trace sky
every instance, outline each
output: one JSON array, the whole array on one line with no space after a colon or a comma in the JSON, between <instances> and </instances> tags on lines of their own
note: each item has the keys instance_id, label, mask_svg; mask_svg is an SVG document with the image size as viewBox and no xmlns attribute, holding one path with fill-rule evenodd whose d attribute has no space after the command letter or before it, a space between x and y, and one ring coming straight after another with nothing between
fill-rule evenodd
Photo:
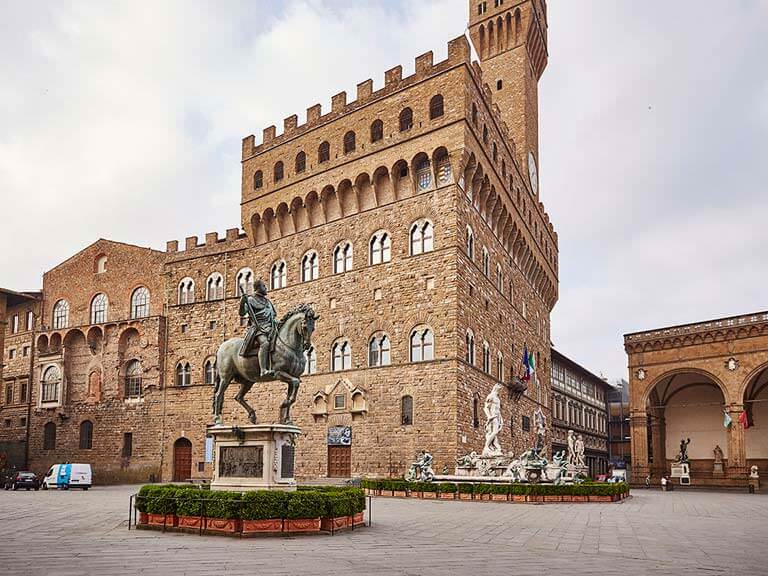
<instances>
[{"instance_id":1,"label":"sky","mask_svg":"<svg viewBox=\"0 0 768 576\"><path fill-rule=\"evenodd\" d=\"M241 139L285 118L318 102L329 110L331 96L345 89L353 100L356 84L371 77L380 88L385 70L402 63L405 76L413 71L413 58L432 49L436 61L445 58L447 41L466 32L466 0L379 1L317 0L201 2L197 1L65 2L0 0L0 286L20 290L40 288L42 273L101 237L165 250L165 241L239 226ZM623 333L768 309L768 0L703 1L699 0L549 0L549 63L540 82L540 195L560 237L560 297L552 316L552 341L559 350L594 372L613 379L627 376Z\"/></svg>"}]
</instances>

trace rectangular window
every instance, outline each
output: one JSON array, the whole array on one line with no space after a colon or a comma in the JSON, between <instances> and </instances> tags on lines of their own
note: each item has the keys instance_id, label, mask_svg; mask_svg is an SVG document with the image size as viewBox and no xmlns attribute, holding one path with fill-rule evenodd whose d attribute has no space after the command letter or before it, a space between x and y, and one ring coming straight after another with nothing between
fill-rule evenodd
<instances>
[{"instance_id":1,"label":"rectangular window","mask_svg":"<svg viewBox=\"0 0 768 576\"><path fill-rule=\"evenodd\" d=\"M13 384L11 383L7 383L6 386L5 405L9 405L13 404L14 395Z\"/></svg>"},{"instance_id":2,"label":"rectangular window","mask_svg":"<svg viewBox=\"0 0 768 576\"><path fill-rule=\"evenodd\" d=\"M124 458L128 458L132 456L132 432L127 432L123 434L122 457Z\"/></svg>"},{"instance_id":3,"label":"rectangular window","mask_svg":"<svg viewBox=\"0 0 768 576\"><path fill-rule=\"evenodd\" d=\"M334 396L334 408L337 409L343 409L345 406L345 396L341 394Z\"/></svg>"},{"instance_id":4,"label":"rectangular window","mask_svg":"<svg viewBox=\"0 0 768 576\"><path fill-rule=\"evenodd\" d=\"M5 428L10 428L11 426L11 420L12 419L8 418L4 420L4 424Z\"/></svg>"},{"instance_id":5,"label":"rectangular window","mask_svg":"<svg viewBox=\"0 0 768 576\"><path fill-rule=\"evenodd\" d=\"M29 355L30 350L30 346L24 346L23 349L22 353L23 357L28 357Z\"/></svg>"},{"instance_id":6,"label":"rectangular window","mask_svg":"<svg viewBox=\"0 0 768 576\"><path fill-rule=\"evenodd\" d=\"M522 416L522 430L526 432L530 432L530 418L527 416Z\"/></svg>"},{"instance_id":7,"label":"rectangular window","mask_svg":"<svg viewBox=\"0 0 768 576\"><path fill-rule=\"evenodd\" d=\"M9 348L9 359L11 360L15 359L16 355L16 350L15 348L11 348L10 350Z\"/></svg>"},{"instance_id":8,"label":"rectangular window","mask_svg":"<svg viewBox=\"0 0 768 576\"><path fill-rule=\"evenodd\" d=\"M27 312L26 321L26 329L28 330L32 330L34 326L34 315L32 311L28 311L30 312Z\"/></svg>"},{"instance_id":9,"label":"rectangular window","mask_svg":"<svg viewBox=\"0 0 768 576\"><path fill-rule=\"evenodd\" d=\"M28 401L28 382L24 380L20 382L20 402L25 403Z\"/></svg>"},{"instance_id":10,"label":"rectangular window","mask_svg":"<svg viewBox=\"0 0 768 576\"><path fill-rule=\"evenodd\" d=\"M18 314L17 314L12 317L11 328L11 333L15 334L18 333L19 329L19 318Z\"/></svg>"},{"instance_id":11,"label":"rectangular window","mask_svg":"<svg viewBox=\"0 0 768 576\"><path fill-rule=\"evenodd\" d=\"M22 427L26 427L27 425L27 418L25 417L21 417L20 420L20 426Z\"/></svg>"}]
</instances>

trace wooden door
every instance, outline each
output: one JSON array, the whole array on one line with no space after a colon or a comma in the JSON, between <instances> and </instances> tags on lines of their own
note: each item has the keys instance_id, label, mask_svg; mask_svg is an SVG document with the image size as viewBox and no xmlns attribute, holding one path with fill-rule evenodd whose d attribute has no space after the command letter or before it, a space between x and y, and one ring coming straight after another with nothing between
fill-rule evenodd
<instances>
[{"instance_id":1,"label":"wooden door","mask_svg":"<svg viewBox=\"0 0 768 576\"><path fill-rule=\"evenodd\" d=\"M328 445L328 477L336 478L340 477L347 478L351 476L351 446Z\"/></svg>"},{"instance_id":2,"label":"wooden door","mask_svg":"<svg viewBox=\"0 0 768 576\"><path fill-rule=\"evenodd\" d=\"M173 482L182 482L187 480L191 477L192 465L192 444L187 438L179 438L174 444L174 453L173 460L174 464L173 471Z\"/></svg>"}]
</instances>

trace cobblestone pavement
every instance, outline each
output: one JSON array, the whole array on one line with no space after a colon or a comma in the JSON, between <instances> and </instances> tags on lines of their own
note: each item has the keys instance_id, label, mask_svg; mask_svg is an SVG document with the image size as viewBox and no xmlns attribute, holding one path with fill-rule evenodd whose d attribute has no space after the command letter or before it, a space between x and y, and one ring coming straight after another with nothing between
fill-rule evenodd
<instances>
[{"instance_id":1,"label":"cobblestone pavement","mask_svg":"<svg viewBox=\"0 0 768 576\"><path fill-rule=\"evenodd\" d=\"M372 527L335 535L246 539L127 530L128 498L137 486L97 487L87 492L0 492L0 572L15 575L53 574L57 576L101 574L246 574L251 575L394 574L398 575L497 574L521 575L534 574L654 574L768 574L768 496L737 493L633 491L634 496L621 504L532 504L374 499Z\"/></svg>"}]
</instances>

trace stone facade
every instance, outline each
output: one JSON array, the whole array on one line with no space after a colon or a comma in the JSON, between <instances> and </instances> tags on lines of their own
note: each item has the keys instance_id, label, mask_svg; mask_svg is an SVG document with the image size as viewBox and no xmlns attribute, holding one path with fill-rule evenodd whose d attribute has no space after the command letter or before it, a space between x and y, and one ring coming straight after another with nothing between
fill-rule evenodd
<instances>
[{"instance_id":1,"label":"stone facade","mask_svg":"<svg viewBox=\"0 0 768 576\"><path fill-rule=\"evenodd\" d=\"M608 415L606 398L612 387L604 379L597 376L556 350L552 348L552 402L553 428L552 453L567 449L567 433L570 429L582 435L585 447L585 459L591 477L608 474Z\"/></svg>"},{"instance_id":2,"label":"stone facade","mask_svg":"<svg viewBox=\"0 0 768 576\"><path fill-rule=\"evenodd\" d=\"M633 479L640 482L649 472L656 478L668 473L679 451L679 441L690 438L688 449L691 471L691 484L733 486L745 486L750 466L757 465L761 472L768 468L768 312L745 315L628 334L623 338L629 361L632 464ZM721 474L714 465L714 447L719 445L723 453L724 468Z\"/></svg>"},{"instance_id":3,"label":"stone facade","mask_svg":"<svg viewBox=\"0 0 768 576\"><path fill-rule=\"evenodd\" d=\"M282 135L273 126L264 130L261 144L246 136L242 149L242 230L187 238L182 247L172 240L163 252L100 240L44 275L41 321L31 376L30 464L36 471L63 460L94 462L99 480L142 479L152 474L168 480L211 476L204 425L211 423L212 365L219 342L244 332L238 313L239 293L251 290L255 278L264 278L280 315L297 302L311 303L320 317L313 340L314 368L303 377L293 415L303 432L297 452L296 474L299 479L340 473L330 469L329 428L351 426L352 440L347 475L401 475L421 448L433 452L436 470L452 467L457 456L483 447L481 403L497 380L512 382L525 346L538 357L540 389L517 398L506 394L501 404L506 423L501 445L518 453L533 444L533 433L523 429L523 420L541 405L549 417L550 378L549 317L558 295L558 241L528 169L529 153L538 158L535 142L514 127L523 116L526 126L537 126L535 89L516 78L530 69L533 50L527 39L546 35L543 3L527 0L513 4L521 13L521 33L500 38L493 53L481 53L481 63L471 62L469 42L463 35L449 43L447 60L434 64L431 52L416 58L415 73L405 79L399 66L386 72L383 88L373 92L371 79L359 84L353 103L342 93L333 97L329 113L313 105L301 126L296 115L285 119ZM286 385L277 382L255 385L249 396L260 423L276 420ZM493 81L498 75L513 94L500 109L486 71L497 54L507 54L508 65L493 64ZM55 399L42 400L46 369L60 367L62 379ZM245 413L233 400L235 384L224 405L224 422L245 423ZM387 362L371 361L370 340L381 343L386 334ZM55 327L56 302L67 300L70 313L63 327ZM350 349L349 362L333 370L333 349ZM505 18L510 6L488 8L487 19ZM46 427L56 426L55 448L45 449ZM97 294L106 294L107 313L94 311ZM144 287L150 304L137 307L133 297ZM92 423L92 445L81 441Z\"/></svg>"}]
</instances>

